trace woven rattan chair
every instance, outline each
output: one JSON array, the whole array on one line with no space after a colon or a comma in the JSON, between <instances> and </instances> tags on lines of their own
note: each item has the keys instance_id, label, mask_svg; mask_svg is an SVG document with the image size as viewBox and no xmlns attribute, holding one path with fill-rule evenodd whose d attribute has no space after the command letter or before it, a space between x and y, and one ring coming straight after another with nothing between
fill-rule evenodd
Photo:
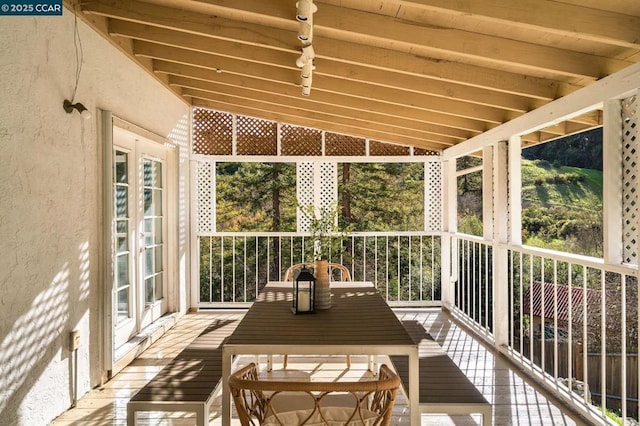
<instances>
[{"instance_id":1,"label":"woven rattan chair","mask_svg":"<svg viewBox=\"0 0 640 426\"><path fill-rule=\"evenodd\" d=\"M340 273L339 279L336 281L352 281L350 272L349 272L348 268L341 264L329 262L329 276L332 281L334 278L334 271L339 271ZM298 263L300 264L295 264L288 268L284 276L284 281L293 281L294 277L296 271L300 270L304 267L311 269L315 267L315 263Z\"/></svg>"},{"instance_id":2,"label":"woven rattan chair","mask_svg":"<svg viewBox=\"0 0 640 426\"><path fill-rule=\"evenodd\" d=\"M230 375L229 386L240 421L243 426L258 425L331 425L338 424L348 426L362 425L373 426L389 425L396 396L400 381L399 377L385 365L381 365L377 379L369 381L331 382L321 382L279 381L259 378L257 365L252 363Z\"/></svg>"}]
</instances>

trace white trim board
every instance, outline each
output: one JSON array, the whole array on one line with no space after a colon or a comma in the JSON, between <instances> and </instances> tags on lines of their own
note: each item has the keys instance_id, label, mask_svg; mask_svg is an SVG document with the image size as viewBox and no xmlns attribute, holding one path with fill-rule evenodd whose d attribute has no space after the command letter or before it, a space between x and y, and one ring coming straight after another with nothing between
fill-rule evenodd
<instances>
[{"instance_id":1,"label":"white trim board","mask_svg":"<svg viewBox=\"0 0 640 426\"><path fill-rule=\"evenodd\" d=\"M509 140L512 136L520 136L542 129L601 107L605 101L612 99L621 99L629 96L640 88L640 62L602 79L588 86L496 127L443 151L444 161L479 151L484 147L499 141Z\"/></svg>"}]
</instances>

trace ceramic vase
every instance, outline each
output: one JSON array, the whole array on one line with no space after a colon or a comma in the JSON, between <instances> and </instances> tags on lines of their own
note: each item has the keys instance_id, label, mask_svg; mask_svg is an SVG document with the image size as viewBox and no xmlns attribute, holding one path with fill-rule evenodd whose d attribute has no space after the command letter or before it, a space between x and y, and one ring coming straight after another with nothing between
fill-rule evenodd
<instances>
[{"instance_id":1,"label":"ceramic vase","mask_svg":"<svg viewBox=\"0 0 640 426\"><path fill-rule=\"evenodd\" d=\"M328 261L324 260L316 260L314 271L316 280L315 287L315 309L322 310L331 308L331 294L329 280Z\"/></svg>"}]
</instances>

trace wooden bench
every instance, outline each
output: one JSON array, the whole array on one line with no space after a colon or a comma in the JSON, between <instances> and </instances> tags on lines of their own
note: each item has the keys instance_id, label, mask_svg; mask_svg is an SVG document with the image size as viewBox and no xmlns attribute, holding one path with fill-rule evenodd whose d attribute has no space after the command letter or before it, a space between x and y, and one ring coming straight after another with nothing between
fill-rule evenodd
<instances>
[{"instance_id":1,"label":"wooden bench","mask_svg":"<svg viewBox=\"0 0 640 426\"><path fill-rule=\"evenodd\" d=\"M421 413L442 413L450 415L465 415L477 413L482 414L482 425L492 425L492 406L433 338L429 335L421 324L415 321L403 321L404 326L412 337L419 345L419 363L420 379L419 400ZM408 358L404 356L390 356L391 360L399 375L406 395L408 395Z\"/></svg>"},{"instance_id":2,"label":"wooden bench","mask_svg":"<svg viewBox=\"0 0 640 426\"><path fill-rule=\"evenodd\" d=\"M222 374L222 345L224 341L236 327L238 321L222 320L216 320L209 326L168 364L148 383L133 396L127 405L127 424L131 426L136 425L137 411L196 412L197 425L208 425L209 409Z\"/></svg>"}]
</instances>

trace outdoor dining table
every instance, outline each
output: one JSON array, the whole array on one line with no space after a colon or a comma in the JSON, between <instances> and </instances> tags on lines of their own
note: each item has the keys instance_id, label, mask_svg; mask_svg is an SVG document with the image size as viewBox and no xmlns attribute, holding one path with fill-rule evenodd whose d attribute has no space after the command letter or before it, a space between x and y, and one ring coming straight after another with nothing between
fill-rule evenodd
<instances>
[{"instance_id":1,"label":"outdoor dining table","mask_svg":"<svg viewBox=\"0 0 640 426\"><path fill-rule=\"evenodd\" d=\"M370 282L331 282L332 304L331 309L317 310L311 314L294 315L291 310L292 282L269 282L265 287L223 346L222 375L223 388L222 399L222 426L229 426L231 421L231 401L228 383L234 355L244 354L263 355L291 354L298 355L407 355L409 362L409 401L411 425L420 425L419 398L418 347L384 299Z\"/></svg>"}]
</instances>

